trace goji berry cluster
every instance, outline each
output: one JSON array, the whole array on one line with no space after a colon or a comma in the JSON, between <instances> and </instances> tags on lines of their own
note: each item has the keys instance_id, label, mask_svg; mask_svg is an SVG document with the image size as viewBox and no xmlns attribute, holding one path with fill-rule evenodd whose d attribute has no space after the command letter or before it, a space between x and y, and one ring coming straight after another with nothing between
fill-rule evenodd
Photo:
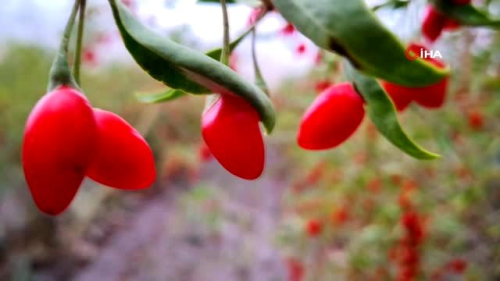
<instances>
[{"instance_id":1,"label":"goji berry cluster","mask_svg":"<svg viewBox=\"0 0 500 281\"><path fill-rule=\"evenodd\" d=\"M381 83L395 105L398 111L404 111L410 104L413 101L422 106L431 109L436 109L442 107L445 101L449 82L449 76L437 83L432 85L421 87L408 87L381 80ZM414 43L410 43L408 49L417 54L428 51L426 47L422 45ZM445 64L440 60L433 58L424 58L425 60L439 68L445 68Z\"/></svg>"},{"instance_id":2,"label":"goji berry cluster","mask_svg":"<svg viewBox=\"0 0 500 281\"><path fill-rule=\"evenodd\" d=\"M436 41L440 36L444 30L455 30L460 27L460 23L454 20L447 17L443 14L436 10L434 6L430 4L427 6L426 11L422 25L422 33L425 38L431 42ZM471 0L449 0L455 5L467 5L471 3Z\"/></svg>"},{"instance_id":3,"label":"goji berry cluster","mask_svg":"<svg viewBox=\"0 0 500 281\"><path fill-rule=\"evenodd\" d=\"M150 147L140 134L124 120L116 114L92 107L87 98L79 91L68 86L62 85L50 92L40 99L29 115L26 125L22 150L22 159L25 176L34 200L40 210L50 215L58 215L68 207L75 196L84 178L88 177L102 184L119 189L141 189L150 186L156 178L156 174L153 156Z\"/></svg>"},{"instance_id":4,"label":"goji berry cluster","mask_svg":"<svg viewBox=\"0 0 500 281\"><path fill-rule=\"evenodd\" d=\"M390 250L390 259L395 262L398 267L397 280L402 281L409 281L416 280L420 270L420 249L425 237L424 220L423 216L416 211L412 203L410 198L416 188L414 181L405 181L402 185L402 190L399 197L399 204L404 213L401 215L400 222L404 231L404 235L396 246Z\"/></svg>"}]
</instances>

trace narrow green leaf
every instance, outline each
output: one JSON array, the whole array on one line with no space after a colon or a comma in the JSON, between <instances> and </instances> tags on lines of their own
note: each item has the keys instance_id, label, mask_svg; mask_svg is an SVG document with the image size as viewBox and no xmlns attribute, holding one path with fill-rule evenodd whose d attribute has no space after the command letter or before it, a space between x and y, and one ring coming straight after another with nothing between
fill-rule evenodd
<instances>
[{"instance_id":1,"label":"narrow green leaf","mask_svg":"<svg viewBox=\"0 0 500 281\"><path fill-rule=\"evenodd\" d=\"M231 53L251 32L252 28L250 28L238 37L238 38L231 42L229 46L230 48ZM219 60L220 57L222 52L222 48L217 48L207 52L206 55L213 59L218 60Z\"/></svg>"},{"instance_id":2,"label":"narrow green leaf","mask_svg":"<svg viewBox=\"0 0 500 281\"><path fill-rule=\"evenodd\" d=\"M195 94L206 94L213 93L238 95L247 100L258 112L267 131L271 132L275 124L275 113L271 101L262 90L240 77L228 67L199 52L176 43L155 33L137 20L123 5L119 0L109 0L115 20L126 47L135 60L150 76L172 88Z\"/></svg>"},{"instance_id":3,"label":"narrow green leaf","mask_svg":"<svg viewBox=\"0 0 500 281\"><path fill-rule=\"evenodd\" d=\"M432 4L436 7L437 10L444 14L448 17L457 21L462 25L471 26L483 26L487 27L500 28L500 19L494 19L490 17L490 15L485 12L478 9L472 5L459 5L453 4L453 1L445 0L431 0Z\"/></svg>"},{"instance_id":4,"label":"narrow green leaf","mask_svg":"<svg viewBox=\"0 0 500 281\"><path fill-rule=\"evenodd\" d=\"M321 48L335 52L347 58L355 67L363 72L397 84L413 87L425 86L438 82L448 74L449 69L440 69L421 59L411 61L407 59L405 46L400 42L396 36L386 29L373 12L369 9L364 0L272 0L277 10L303 34Z\"/></svg>"},{"instance_id":5,"label":"narrow green leaf","mask_svg":"<svg viewBox=\"0 0 500 281\"><path fill-rule=\"evenodd\" d=\"M140 101L146 103L159 103L171 101L175 100L183 96L187 95L188 94L180 90L172 89L168 89L168 90L158 93L148 93L150 94L140 93L136 94L136 98Z\"/></svg>"},{"instance_id":6,"label":"narrow green leaf","mask_svg":"<svg viewBox=\"0 0 500 281\"><path fill-rule=\"evenodd\" d=\"M367 113L369 117L382 135L383 135L394 145L414 158L425 160L439 158L440 156L425 150L418 145L409 137L405 133L399 123L397 117L397 113L394 105L384 90L374 78L362 74L351 66L346 67L348 76L354 83L355 87L365 100Z\"/></svg>"}]
</instances>

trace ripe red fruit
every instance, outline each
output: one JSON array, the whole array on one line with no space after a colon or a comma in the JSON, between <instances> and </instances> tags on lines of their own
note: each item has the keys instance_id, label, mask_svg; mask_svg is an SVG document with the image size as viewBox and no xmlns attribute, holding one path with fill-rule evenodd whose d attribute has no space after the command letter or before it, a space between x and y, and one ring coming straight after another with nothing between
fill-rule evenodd
<instances>
[{"instance_id":1,"label":"ripe red fruit","mask_svg":"<svg viewBox=\"0 0 500 281\"><path fill-rule=\"evenodd\" d=\"M451 261L445 267L449 269L449 270L457 274L463 274L467 268L467 262L461 259L455 259Z\"/></svg>"},{"instance_id":2,"label":"ripe red fruit","mask_svg":"<svg viewBox=\"0 0 500 281\"><path fill-rule=\"evenodd\" d=\"M311 237L315 237L321 234L321 233L323 229L323 224L319 221L315 219L311 219L307 222L306 227L306 233Z\"/></svg>"},{"instance_id":3,"label":"ripe red fruit","mask_svg":"<svg viewBox=\"0 0 500 281\"><path fill-rule=\"evenodd\" d=\"M411 88L415 93L413 96L414 101L423 106L430 109L434 109L442 107L444 105L449 82L449 77L447 76L439 82L435 84L423 87ZM445 64L437 59L425 59L435 66L442 68L445 68Z\"/></svg>"},{"instance_id":4,"label":"ripe red fruit","mask_svg":"<svg viewBox=\"0 0 500 281\"><path fill-rule=\"evenodd\" d=\"M422 25L422 33L425 38L431 42L434 42L441 34L445 26L447 19L447 17L442 14L435 9L432 5L428 5L426 9L426 13Z\"/></svg>"},{"instance_id":5,"label":"ripe red fruit","mask_svg":"<svg viewBox=\"0 0 500 281\"><path fill-rule=\"evenodd\" d=\"M302 43L298 45L296 51L297 54L301 55L305 53L306 51L306 45L303 43Z\"/></svg>"},{"instance_id":6,"label":"ripe red fruit","mask_svg":"<svg viewBox=\"0 0 500 281\"><path fill-rule=\"evenodd\" d=\"M345 223L349 220L349 213L346 207L341 206L333 212L332 216L332 220L335 225L341 225Z\"/></svg>"},{"instance_id":7,"label":"ripe red fruit","mask_svg":"<svg viewBox=\"0 0 500 281\"><path fill-rule=\"evenodd\" d=\"M315 90L318 94L322 92L328 88L332 85L330 81L328 80L321 80L317 82L316 82L315 86Z\"/></svg>"},{"instance_id":8,"label":"ripe red fruit","mask_svg":"<svg viewBox=\"0 0 500 281\"><path fill-rule=\"evenodd\" d=\"M466 5L471 4L472 0L452 0L452 2L456 5Z\"/></svg>"},{"instance_id":9,"label":"ripe red fruit","mask_svg":"<svg viewBox=\"0 0 500 281\"><path fill-rule=\"evenodd\" d=\"M397 109L400 111L404 110L407 106L408 100L409 97L420 105L430 109L439 108L444 104L449 82L449 77L446 77L437 83L432 85L420 87L409 87L398 85L386 81L382 81L382 85L395 104ZM412 43L408 46L418 54L422 48L425 53L425 51L429 51L423 46L415 43ZM438 67L444 68L445 64L439 60L431 58L425 58L425 60Z\"/></svg>"},{"instance_id":10,"label":"ripe red fruit","mask_svg":"<svg viewBox=\"0 0 500 281\"><path fill-rule=\"evenodd\" d=\"M301 122L297 140L299 145L304 149L315 150L321 150L333 148L339 145L350 137L354 133L361 123L365 115L364 102L354 88L351 83L342 83L330 87L318 96L305 113Z\"/></svg>"},{"instance_id":11,"label":"ripe red fruit","mask_svg":"<svg viewBox=\"0 0 500 281\"><path fill-rule=\"evenodd\" d=\"M393 102L397 110L397 111L401 112L405 110L410 104L412 100L413 93L411 89L410 88L394 84L389 82L383 81L381 81L381 85L385 90Z\"/></svg>"},{"instance_id":12,"label":"ripe red fruit","mask_svg":"<svg viewBox=\"0 0 500 281\"><path fill-rule=\"evenodd\" d=\"M281 29L280 33L285 36L293 35L294 34L296 30L294 26L290 23L288 23Z\"/></svg>"},{"instance_id":13,"label":"ripe red fruit","mask_svg":"<svg viewBox=\"0 0 500 281\"><path fill-rule=\"evenodd\" d=\"M300 260L293 258L287 258L286 262L288 269L288 280L291 281L302 281L304 277L305 271L304 265L303 264Z\"/></svg>"},{"instance_id":14,"label":"ripe red fruit","mask_svg":"<svg viewBox=\"0 0 500 281\"><path fill-rule=\"evenodd\" d=\"M223 95L217 100L203 113L201 122L202 130L202 134L205 142L214 156L224 168L233 174L243 179L252 180L258 178L263 172L265 160L265 151L264 144L259 124L260 119L259 115L251 105L242 98L234 95Z\"/></svg>"},{"instance_id":15,"label":"ripe red fruit","mask_svg":"<svg viewBox=\"0 0 500 281\"><path fill-rule=\"evenodd\" d=\"M199 146L199 150L198 152L199 156L199 160L202 164L203 163L210 161L212 158L212 154L209 149L205 143L201 143L201 145Z\"/></svg>"},{"instance_id":16,"label":"ripe red fruit","mask_svg":"<svg viewBox=\"0 0 500 281\"><path fill-rule=\"evenodd\" d=\"M454 31L458 29L462 25L456 21L451 19L447 19L445 23L444 30L450 31Z\"/></svg>"},{"instance_id":17,"label":"ripe red fruit","mask_svg":"<svg viewBox=\"0 0 500 281\"><path fill-rule=\"evenodd\" d=\"M153 154L148 144L140 134L121 117L113 113L99 109L94 109L94 113L98 129L98 143L94 160L89 166L87 172L87 176L99 183L115 188L131 190L147 188L155 181L156 173Z\"/></svg>"},{"instance_id":18,"label":"ripe red fruit","mask_svg":"<svg viewBox=\"0 0 500 281\"><path fill-rule=\"evenodd\" d=\"M482 113L476 110L474 110L468 114L468 119L469 127L474 130L478 131L482 129L484 125L484 118Z\"/></svg>"},{"instance_id":19,"label":"ripe red fruit","mask_svg":"<svg viewBox=\"0 0 500 281\"><path fill-rule=\"evenodd\" d=\"M87 168L93 159L97 141L97 127L93 112L89 102L86 97L76 90L65 86L61 86L50 92L40 99L33 109L28 118L26 125L22 150L22 159L25 177L35 203L42 212L51 215L56 215L61 213L69 206L84 178Z\"/></svg>"}]
</instances>

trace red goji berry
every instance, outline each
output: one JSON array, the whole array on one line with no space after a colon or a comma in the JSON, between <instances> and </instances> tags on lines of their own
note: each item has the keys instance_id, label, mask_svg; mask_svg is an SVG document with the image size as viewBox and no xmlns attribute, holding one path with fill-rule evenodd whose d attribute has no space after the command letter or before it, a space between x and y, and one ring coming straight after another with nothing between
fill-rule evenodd
<instances>
[{"instance_id":1,"label":"red goji berry","mask_svg":"<svg viewBox=\"0 0 500 281\"><path fill-rule=\"evenodd\" d=\"M202 134L205 142L214 156L224 168L233 174L241 178L250 180L258 178L263 172L265 161L265 150L262 135L259 124L260 119L256 110L246 101L242 98L234 95L222 95L219 99L212 104L202 115Z\"/></svg>"},{"instance_id":2,"label":"red goji berry","mask_svg":"<svg viewBox=\"0 0 500 281\"><path fill-rule=\"evenodd\" d=\"M42 97L35 106L29 116L26 125L22 149L22 159L25 177L35 203L41 211L50 215L56 215L61 213L69 206L77 192L85 176L86 171L94 157L94 152L97 145L97 127L95 118L90 104L86 97L78 91L67 86L61 86Z\"/></svg>"},{"instance_id":3,"label":"red goji berry","mask_svg":"<svg viewBox=\"0 0 500 281\"><path fill-rule=\"evenodd\" d=\"M94 109L94 114L98 128L98 143L94 160L87 169L87 176L99 183L115 188L131 190L147 188L155 181L156 173L154 159L152 152L148 144L138 131L136 130L121 117L113 113L99 109Z\"/></svg>"},{"instance_id":4,"label":"red goji berry","mask_svg":"<svg viewBox=\"0 0 500 281\"><path fill-rule=\"evenodd\" d=\"M320 150L333 148L339 145L349 138L357 129L365 116L364 101L349 82L336 85L331 86L318 96L305 113L301 122L297 140L299 145L304 149L315 150Z\"/></svg>"}]
</instances>

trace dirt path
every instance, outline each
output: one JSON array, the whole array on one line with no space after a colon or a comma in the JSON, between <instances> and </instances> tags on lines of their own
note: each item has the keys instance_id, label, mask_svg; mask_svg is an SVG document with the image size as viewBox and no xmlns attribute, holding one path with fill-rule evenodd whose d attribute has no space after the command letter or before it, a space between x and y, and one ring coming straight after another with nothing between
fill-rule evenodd
<instances>
[{"instance_id":1,"label":"dirt path","mask_svg":"<svg viewBox=\"0 0 500 281\"><path fill-rule=\"evenodd\" d=\"M205 223L197 223L191 219L192 213L178 200L184 192L167 192L156 197L131 217L129 223L111 237L94 261L79 272L74 279L78 281L115 280L168 281L275 281L285 280L285 271L282 259L273 240L275 230L280 217L282 196L286 184L278 179L282 164L277 161L276 155L272 155L268 161L267 174L257 181L251 182L239 180L222 170L218 164L212 161L201 170L201 183L208 189L214 189L219 196L223 196L222 204L219 208L219 216L225 217L215 228ZM201 219L209 219L209 214L204 218L202 213Z\"/></svg>"}]
</instances>

